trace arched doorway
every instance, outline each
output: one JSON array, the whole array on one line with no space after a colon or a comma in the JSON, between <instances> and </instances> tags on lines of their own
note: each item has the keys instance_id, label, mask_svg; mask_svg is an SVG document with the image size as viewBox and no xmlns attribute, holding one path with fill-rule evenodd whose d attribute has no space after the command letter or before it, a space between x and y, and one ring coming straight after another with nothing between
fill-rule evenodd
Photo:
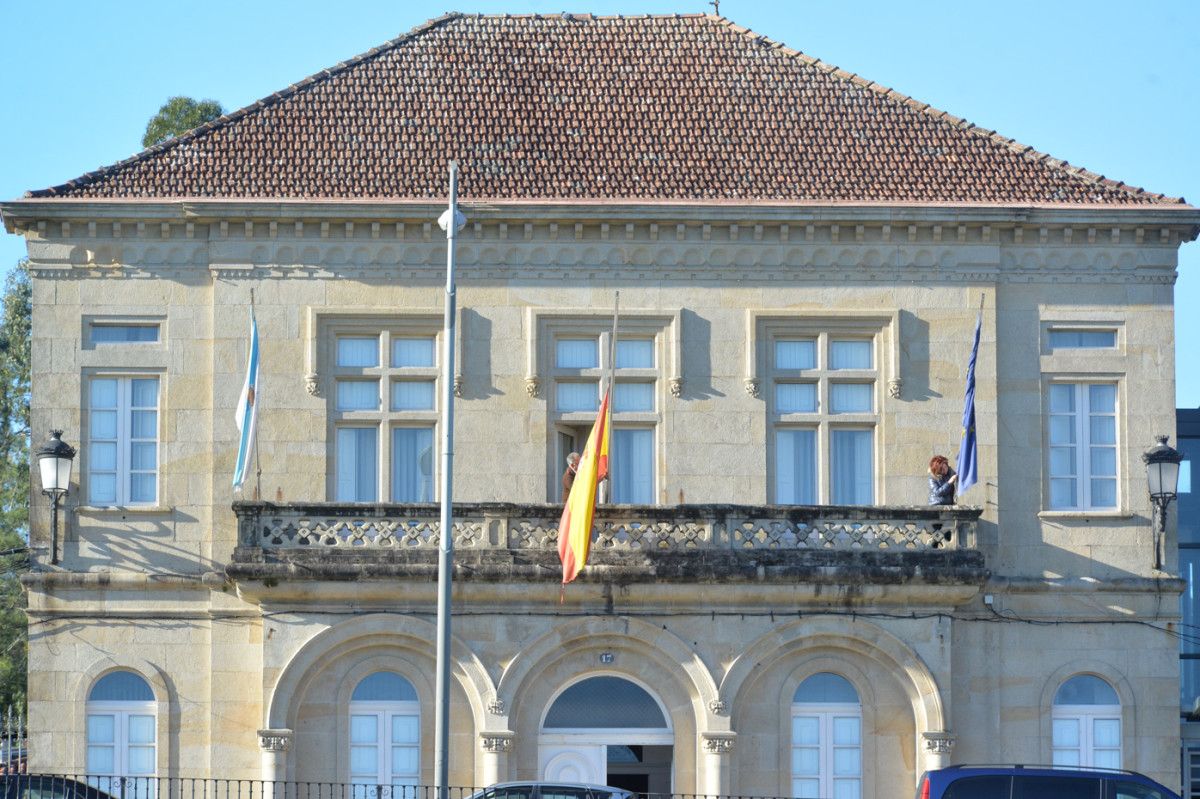
<instances>
[{"instance_id":1,"label":"arched doorway","mask_svg":"<svg viewBox=\"0 0 1200 799\"><path fill-rule=\"evenodd\" d=\"M588 677L570 685L553 700L543 720L539 737L539 771L543 780L606 784L646 793L670 794L673 790L673 733L662 703L645 688L623 677L602 675Z\"/></svg>"}]
</instances>

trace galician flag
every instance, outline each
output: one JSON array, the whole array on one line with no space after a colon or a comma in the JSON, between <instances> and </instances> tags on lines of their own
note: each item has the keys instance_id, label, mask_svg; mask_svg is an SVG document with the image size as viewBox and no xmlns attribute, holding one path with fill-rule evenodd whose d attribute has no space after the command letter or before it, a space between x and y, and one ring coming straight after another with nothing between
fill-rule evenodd
<instances>
[{"instance_id":1,"label":"galician flag","mask_svg":"<svg viewBox=\"0 0 1200 799\"><path fill-rule=\"evenodd\" d=\"M232 483L234 489L240 488L248 476L257 418L259 374L259 341L256 321L252 306L251 313L250 341L246 376L236 409L235 422L239 432L237 456Z\"/></svg>"},{"instance_id":2,"label":"galician flag","mask_svg":"<svg viewBox=\"0 0 1200 799\"><path fill-rule=\"evenodd\" d=\"M982 311L980 311L975 329L972 349L967 368L964 407L962 421L963 432L957 461L958 491L960 495L978 480L978 445L976 431L975 404L975 372L981 331Z\"/></svg>"},{"instance_id":3,"label":"galician flag","mask_svg":"<svg viewBox=\"0 0 1200 799\"><path fill-rule=\"evenodd\" d=\"M590 548L591 530L599 482L607 476L608 470L611 418L609 398L610 392L606 391L577 468L576 473L559 525L558 549L563 568L562 584L571 583L586 564Z\"/></svg>"}]
</instances>

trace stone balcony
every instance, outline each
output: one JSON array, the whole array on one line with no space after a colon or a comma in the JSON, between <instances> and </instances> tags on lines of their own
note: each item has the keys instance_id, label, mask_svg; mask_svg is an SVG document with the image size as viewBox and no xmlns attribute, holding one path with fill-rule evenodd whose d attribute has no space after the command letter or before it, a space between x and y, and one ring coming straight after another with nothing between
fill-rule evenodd
<instances>
[{"instance_id":1,"label":"stone balcony","mask_svg":"<svg viewBox=\"0 0 1200 799\"><path fill-rule=\"evenodd\" d=\"M580 580L627 583L798 582L817 584L871 584L980 585L987 578L982 555L974 547L980 509L948 507L697 505L663 506L601 506L596 513L589 566ZM239 542L226 572L233 581L289 579L348 580L393 579L435 580L440 533L438 505L237 502L232 506L238 520ZM555 578L560 572L557 550L560 504L459 503L454 506L455 580L494 582Z\"/></svg>"}]
</instances>

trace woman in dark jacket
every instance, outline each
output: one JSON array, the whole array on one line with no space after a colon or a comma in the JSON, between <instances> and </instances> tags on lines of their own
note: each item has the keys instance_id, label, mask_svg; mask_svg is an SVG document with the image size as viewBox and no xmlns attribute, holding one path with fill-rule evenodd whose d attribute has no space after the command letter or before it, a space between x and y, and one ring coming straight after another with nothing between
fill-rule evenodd
<instances>
[{"instance_id":1,"label":"woman in dark jacket","mask_svg":"<svg viewBox=\"0 0 1200 799\"><path fill-rule=\"evenodd\" d=\"M940 455L935 455L931 460L929 466L929 494L928 501L929 505L955 505L955 491L957 479L957 475L950 466L947 457Z\"/></svg>"}]
</instances>

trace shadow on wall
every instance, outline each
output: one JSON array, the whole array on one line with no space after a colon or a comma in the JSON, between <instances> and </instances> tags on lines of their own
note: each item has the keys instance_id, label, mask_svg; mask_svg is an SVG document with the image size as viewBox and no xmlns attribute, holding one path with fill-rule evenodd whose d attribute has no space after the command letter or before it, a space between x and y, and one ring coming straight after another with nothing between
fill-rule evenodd
<instances>
[{"instance_id":1,"label":"shadow on wall","mask_svg":"<svg viewBox=\"0 0 1200 799\"><path fill-rule=\"evenodd\" d=\"M904 382L901 401L910 402L942 397L943 395L931 389L929 364L930 350L929 323L909 311L901 310L899 316L899 329L897 333L900 343L900 371Z\"/></svg>"},{"instance_id":2,"label":"shadow on wall","mask_svg":"<svg viewBox=\"0 0 1200 799\"><path fill-rule=\"evenodd\" d=\"M462 399L481 400L504 394L494 386L491 361L492 323L490 319L469 308L463 308L460 312L462 350L460 372L464 378Z\"/></svg>"},{"instance_id":3,"label":"shadow on wall","mask_svg":"<svg viewBox=\"0 0 1200 799\"><path fill-rule=\"evenodd\" d=\"M689 346L681 346L681 373L684 378L684 389L682 398L686 400L698 400L726 396L712 386L711 335L711 322L690 310L681 308L680 321L680 335Z\"/></svg>"}]
</instances>

